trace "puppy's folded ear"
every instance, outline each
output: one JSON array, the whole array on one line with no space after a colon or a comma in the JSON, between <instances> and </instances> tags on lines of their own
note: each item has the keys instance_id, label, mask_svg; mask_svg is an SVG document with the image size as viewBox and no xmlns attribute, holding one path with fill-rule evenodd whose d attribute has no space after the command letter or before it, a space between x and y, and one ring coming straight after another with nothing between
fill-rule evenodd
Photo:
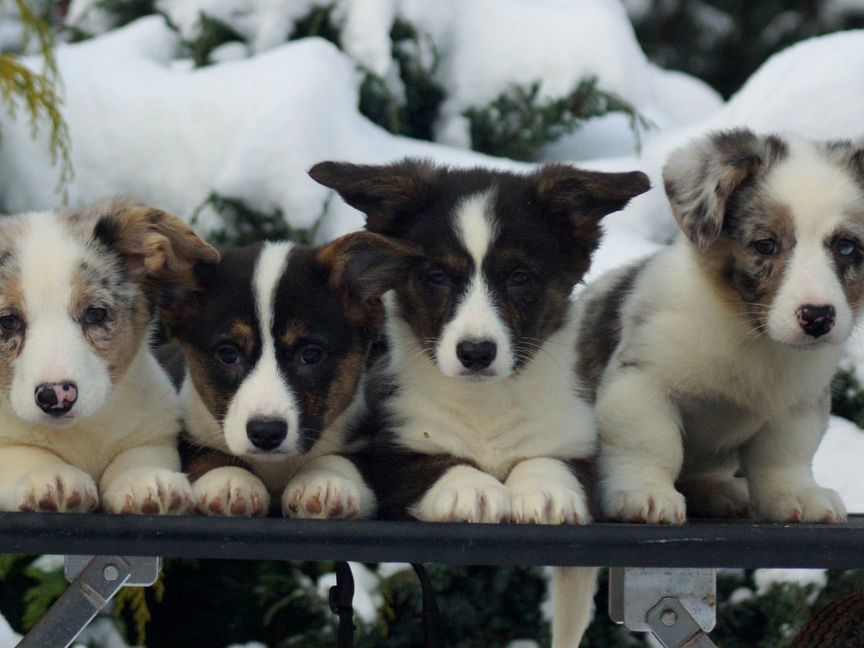
<instances>
[{"instance_id":1,"label":"puppy's folded ear","mask_svg":"<svg viewBox=\"0 0 864 648\"><path fill-rule=\"evenodd\" d=\"M199 237L189 226L177 218L161 210L131 202L121 201L108 204L103 207L94 229L94 238L115 250L124 260L131 272L143 279L148 279L163 283L174 283L192 287L195 283L193 268L197 262L216 263L219 259L218 251Z\"/></svg>"},{"instance_id":2,"label":"puppy's folded ear","mask_svg":"<svg viewBox=\"0 0 864 648\"><path fill-rule=\"evenodd\" d=\"M776 136L759 137L747 128L713 133L692 142L672 152L663 170L664 185L675 217L682 231L698 249L704 250L711 246L720 236L729 203L736 191L747 183L755 180L774 160L784 157L787 145Z\"/></svg>"},{"instance_id":3,"label":"puppy's folded ear","mask_svg":"<svg viewBox=\"0 0 864 648\"><path fill-rule=\"evenodd\" d=\"M585 170L562 164L546 165L538 171L536 175L538 201L551 213L566 215L577 228L584 223L597 221L605 215L622 210L632 198L650 190L650 181L644 173L638 171L619 173L608 173Z\"/></svg>"},{"instance_id":4,"label":"puppy's folded ear","mask_svg":"<svg viewBox=\"0 0 864 648\"><path fill-rule=\"evenodd\" d=\"M383 307L380 300L384 294L404 281L413 264L421 257L419 251L400 242L371 232L357 232L339 238L321 249L317 260L329 270L329 285L343 297L349 319L356 325L380 325L383 315Z\"/></svg>"},{"instance_id":5,"label":"puppy's folded ear","mask_svg":"<svg viewBox=\"0 0 864 648\"><path fill-rule=\"evenodd\" d=\"M310 169L309 174L315 181L338 192L346 203L367 215L367 229L386 235L397 235L401 216L416 212L426 201L432 190L439 171L429 160L408 159L388 165L361 165L330 161L318 163Z\"/></svg>"}]
</instances>

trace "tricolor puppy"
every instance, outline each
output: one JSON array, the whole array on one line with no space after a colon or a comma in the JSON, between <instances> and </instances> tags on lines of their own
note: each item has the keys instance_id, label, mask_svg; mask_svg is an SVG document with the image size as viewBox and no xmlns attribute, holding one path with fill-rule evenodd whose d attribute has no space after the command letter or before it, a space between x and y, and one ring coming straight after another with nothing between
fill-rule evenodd
<instances>
[{"instance_id":1,"label":"tricolor puppy","mask_svg":"<svg viewBox=\"0 0 864 648\"><path fill-rule=\"evenodd\" d=\"M580 385L575 372L575 330L570 294L587 270L601 235L600 218L624 207L631 198L649 189L644 173L607 174L553 164L527 175L481 169L457 170L408 159L388 166L365 166L328 162L317 165L309 172L315 180L338 191L349 204L366 213L368 230L409 242L422 251L386 303L388 307L387 336L391 351L377 378L388 384L376 390L382 399L372 404L382 420L366 470L379 496L382 516L393 518L412 516L424 521L504 522L556 524L586 524L591 518L588 496L578 473L595 454L596 432L591 406L579 396ZM583 582L587 590L593 589L593 570Z\"/></svg>"},{"instance_id":2,"label":"tricolor puppy","mask_svg":"<svg viewBox=\"0 0 864 648\"><path fill-rule=\"evenodd\" d=\"M195 269L195 288L174 295L162 310L163 318L185 351L186 373L181 392L186 430L191 441L189 471L198 511L212 515L246 516L267 514L274 495L285 515L295 517L368 517L375 513L375 498L352 463L336 454L350 448L351 423L363 410L362 377L369 348L378 338L385 318L380 296L396 284L413 253L377 235L363 232L344 237L320 249L275 241L225 252L219 264L200 263Z\"/></svg>"},{"instance_id":3,"label":"tricolor puppy","mask_svg":"<svg viewBox=\"0 0 864 648\"><path fill-rule=\"evenodd\" d=\"M161 211L129 202L113 202L85 211L40 212L4 217L0 222L0 510L86 512L100 506L111 513L182 513L192 508L191 488L181 469L177 448L180 408L170 381L149 352L149 337L161 286L185 281L193 263L201 259L214 261L219 255L180 221Z\"/></svg>"},{"instance_id":4,"label":"tricolor puppy","mask_svg":"<svg viewBox=\"0 0 864 648\"><path fill-rule=\"evenodd\" d=\"M680 524L685 518L685 494L692 513L723 517L751 512L761 519L795 522L840 522L847 516L838 494L815 483L810 466L829 419L830 383L864 297L864 150L849 142L811 142L796 137L760 136L746 129L714 133L673 152L664 170L664 181L675 218L685 236L659 254L603 277L580 297L579 374L595 394L600 433L604 512L613 519Z\"/></svg>"}]
</instances>

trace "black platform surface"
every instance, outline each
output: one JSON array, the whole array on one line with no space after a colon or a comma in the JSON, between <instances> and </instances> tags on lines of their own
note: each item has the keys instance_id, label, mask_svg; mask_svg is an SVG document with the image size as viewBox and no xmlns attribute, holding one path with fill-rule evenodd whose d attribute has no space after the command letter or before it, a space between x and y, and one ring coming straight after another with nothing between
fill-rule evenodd
<instances>
[{"instance_id":1,"label":"black platform surface","mask_svg":"<svg viewBox=\"0 0 864 648\"><path fill-rule=\"evenodd\" d=\"M280 560L348 560L360 562L412 562L469 565L558 565L656 567L719 567L864 568L864 516L853 516L846 525L809 524L805 525L755 523L748 521L696 520L684 526L662 526L601 523L578 527L567 526L438 524L411 522L356 521L307 521L303 520L128 516L93 514L1 513L0 518L0 553L113 555Z\"/></svg>"}]
</instances>

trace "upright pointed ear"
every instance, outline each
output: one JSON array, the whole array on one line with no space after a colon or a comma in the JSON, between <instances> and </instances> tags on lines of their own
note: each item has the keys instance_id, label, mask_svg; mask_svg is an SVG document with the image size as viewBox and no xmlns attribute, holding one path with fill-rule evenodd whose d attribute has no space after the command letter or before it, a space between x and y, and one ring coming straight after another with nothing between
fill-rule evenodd
<instances>
[{"instance_id":1,"label":"upright pointed ear","mask_svg":"<svg viewBox=\"0 0 864 648\"><path fill-rule=\"evenodd\" d=\"M214 263L220 259L218 251L199 237L190 227L177 218L161 210L129 201L117 201L104 206L94 228L94 238L115 250L124 260L130 270L142 279L150 279L158 282L179 283L190 286L194 285L193 267L199 261Z\"/></svg>"},{"instance_id":2,"label":"upright pointed ear","mask_svg":"<svg viewBox=\"0 0 864 648\"><path fill-rule=\"evenodd\" d=\"M429 160L407 159L388 165L361 165L330 161L318 163L310 169L309 174L315 181L338 192L346 203L367 215L367 229L386 235L395 235L398 231L400 217L414 213L424 204L431 192L438 170Z\"/></svg>"},{"instance_id":3,"label":"upright pointed ear","mask_svg":"<svg viewBox=\"0 0 864 648\"><path fill-rule=\"evenodd\" d=\"M786 143L776 136L759 137L747 128L711 133L672 152L663 170L664 185L675 218L680 228L697 249L705 251L720 237L730 200L737 190L760 175L772 162L785 156L787 148Z\"/></svg>"},{"instance_id":4,"label":"upright pointed ear","mask_svg":"<svg viewBox=\"0 0 864 648\"><path fill-rule=\"evenodd\" d=\"M650 190L650 181L644 173L638 171L621 173L608 173L584 170L567 165L556 165L542 167L537 175L537 191L539 201L549 210L554 213L566 214L574 225L586 220L597 222L604 216L623 209L632 198Z\"/></svg>"},{"instance_id":5,"label":"upright pointed ear","mask_svg":"<svg viewBox=\"0 0 864 648\"><path fill-rule=\"evenodd\" d=\"M383 236L369 232L357 232L339 238L320 250L317 260L329 269L331 287L343 296L348 317L355 325L379 327L383 321L383 306L380 298L388 291L395 288L404 281L411 267L421 256L418 251L404 244Z\"/></svg>"}]
</instances>

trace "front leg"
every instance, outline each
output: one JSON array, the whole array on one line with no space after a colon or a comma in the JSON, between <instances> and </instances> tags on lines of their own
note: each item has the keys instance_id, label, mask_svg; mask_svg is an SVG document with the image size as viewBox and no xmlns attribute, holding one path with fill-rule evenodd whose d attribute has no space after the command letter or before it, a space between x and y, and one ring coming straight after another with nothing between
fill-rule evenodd
<instances>
[{"instance_id":1,"label":"front leg","mask_svg":"<svg viewBox=\"0 0 864 648\"><path fill-rule=\"evenodd\" d=\"M316 458L301 467L285 488L282 498L283 513L286 517L305 518L340 518L351 519L372 517L376 511L376 500L373 491L365 482L359 470L349 458L336 455L325 455Z\"/></svg>"},{"instance_id":2,"label":"front leg","mask_svg":"<svg viewBox=\"0 0 864 648\"><path fill-rule=\"evenodd\" d=\"M662 389L662 384L641 367L627 367L614 371L600 389L596 406L601 447L600 464L603 513L607 518L629 522L660 523L684 523L686 514L684 498L675 488L674 484L680 472L683 459L680 413Z\"/></svg>"},{"instance_id":3,"label":"front leg","mask_svg":"<svg viewBox=\"0 0 864 648\"><path fill-rule=\"evenodd\" d=\"M819 402L800 406L766 423L742 451L742 463L748 482L755 516L767 520L789 522L821 522L832 523L845 521L847 516L845 507L836 491L818 486L812 474L812 460L827 426L830 409L830 397L826 394Z\"/></svg>"},{"instance_id":4,"label":"front leg","mask_svg":"<svg viewBox=\"0 0 864 648\"><path fill-rule=\"evenodd\" d=\"M509 521L511 514L511 501L509 489L494 477L469 465L461 464L449 468L410 509L410 513L419 520L431 522L457 522L496 523Z\"/></svg>"},{"instance_id":5,"label":"front leg","mask_svg":"<svg viewBox=\"0 0 864 648\"><path fill-rule=\"evenodd\" d=\"M175 446L166 444L134 447L121 453L108 465L99 484L103 507L106 512L122 514L183 514L189 512L194 506L192 489L187 477L180 471L180 460Z\"/></svg>"},{"instance_id":6,"label":"front leg","mask_svg":"<svg viewBox=\"0 0 864 648\"><path fill-rule=\"evenodd\" d=\"M532 458L521 462L513 468L505 483L510 492L511 504L511 520L516 523L551 524L581 524L590 523L591 519L587 497L583 487L569 465L560 460L551 458Z\"/></svg>"},{"instance_id":7,"label":"front leg","mask_svg":"<svg viewBox=\"0 0 864 648\"><path fill-rule=\"evenodd\" d=\"M98 492L93 478L87 473L65 462L57 455L47 450L30 446L9 446L0 448L0 511L36 511L82 513L92 511L98 504Z\"/></svg>"}]
</instances>

